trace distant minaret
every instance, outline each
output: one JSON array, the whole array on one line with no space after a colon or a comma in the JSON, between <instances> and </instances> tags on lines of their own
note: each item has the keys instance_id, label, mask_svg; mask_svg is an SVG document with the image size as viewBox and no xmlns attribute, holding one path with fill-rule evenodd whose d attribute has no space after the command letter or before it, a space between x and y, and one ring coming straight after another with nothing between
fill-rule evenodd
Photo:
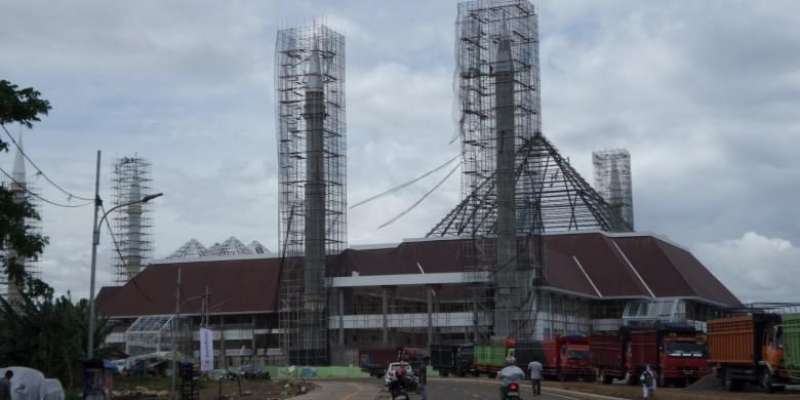
<instances>
[{"instance_id":1,"label":"distant minaret","mask_svg":"<svg viewBox=\"0 0 800 400\"><path fill-rule=\"evenodd\" d=\"M12 175L13 180L9 184L10 191L13 193L14 202L18 204L25 202L27 195L27 187L25 161L23 153L23 138L21 132L17 141L19 147L16 154ZM22 286L17 282L13 281L9 275L7 278L7 291L6 296L8 303L16 303L21 302ZM8 260L22 266L23 270L26 270L26 259L22 257L18 257L15 248L8 248L7 255Z\"/></svg>"},{"instance_id":2,"label":"distant minaret","mask_svg":"<svg viewBox=\"0 0 800 400\"><path fill-rule=\"evenodd\" d=\"M627 224L629 230L634 231L634 220L632 194L631 165L630 154L625 148L593 152L593 159L595 188L619 218Z\"/></svg>"}]
</instances>

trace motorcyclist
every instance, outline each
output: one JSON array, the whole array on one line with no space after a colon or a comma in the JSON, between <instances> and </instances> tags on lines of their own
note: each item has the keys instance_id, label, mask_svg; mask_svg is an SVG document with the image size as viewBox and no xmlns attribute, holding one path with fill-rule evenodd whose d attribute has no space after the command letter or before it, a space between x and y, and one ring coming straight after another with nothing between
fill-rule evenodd
<instances>
[{"instance_id":1,"label":"motorcyclist","mask_svg":"<svg viewBox=\"0 0 800 400\"><path fill-rule=\"evenodd\" d=\"M514 357L508 357L505 361L505 367L497 374L502 381L500 388L500 399L505 400L508 392L508 386L512 383L516 383L518 384L525 379L525 375L524 371L515 365L516 361Z\"/></svg>"},{"instance_id":2,"label":"motorcyclist","mask_svg":"<svg viewBox=\"0 0 800 400\"><path fill-rule=\"evenodd\" d=\"M405 367L401 366L390 376L389 389L393 400L395 398L406 390L407 382L409 378L406 371Z\"/></svg>"}]
</instances>

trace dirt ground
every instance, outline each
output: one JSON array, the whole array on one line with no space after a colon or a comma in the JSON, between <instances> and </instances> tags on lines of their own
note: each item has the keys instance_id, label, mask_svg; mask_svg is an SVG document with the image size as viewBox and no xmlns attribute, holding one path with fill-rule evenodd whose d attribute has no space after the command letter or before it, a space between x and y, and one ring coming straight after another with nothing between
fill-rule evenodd
<instances>
[{"instance_id":1,"label":"dirt ground","mask_svg":"<svg viewBox=\"0 0 800 400\"><path fill-rule=\"evenodd\" d=\"M241 379L241 387L237 381L224 380L221 382L200 380L198 387L200 400L217 400L221 399L230 400L246 399L261 400L286 399L314 389L314 384L309 382L297 381L291 383L284 381L277 382L262 380L249 380ZM113 386L114 398L128 400L151 399L168 399L171 382L170 378L163 377L153 378L137 378L115 377Z\"/></svg>"},{"instance_id":2,"label":"dirt ground","mask_svg":"<svg viewBox=\"0 0 800 400\"><path fill-rule=\"evenodd\" d=\"M800 399L800 391L795 390L771 394L755 392L746 392L734 393L717 390L690 390L679 388L657 388L655 399L660 400L765 400L769 399L778 400ZM543 386L623 398L628 399L642 399L642 390L640 386L629 386L621 384L606 385L584 382L544 382Z\"/></svg>"}]
</instances>

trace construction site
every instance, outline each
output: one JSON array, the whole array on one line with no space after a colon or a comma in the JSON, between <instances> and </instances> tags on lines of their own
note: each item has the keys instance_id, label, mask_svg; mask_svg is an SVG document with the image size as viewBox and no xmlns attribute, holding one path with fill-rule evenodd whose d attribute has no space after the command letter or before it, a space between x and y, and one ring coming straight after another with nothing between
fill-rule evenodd
<instances>
[{"instance_id":1,"label":"construction site","mask_svg":"<svg viewBox=\"0 0 800 400\"><path fill-rule=\"evenodd\" d=\"M429 227L421 227L417 238L387 245L349 246L347 239L347 163L345 37L322 23L279 30L274 50L279 214L277 251L251 251L237 239L212 255L200 242L190 241L165 260L150 260L147 209L129 207L114 218L118 232L125 232L117 269L120 285L102 288L97 301L100 312L116 324L107 342L130 354L171 348L167 342L142 350L139 330L144 324L166 332L175 319L190 331L204 325L214 330L216 362L222 367L254 362L281 365L357 365L368 350L454 343L492 343L508 338L525 341L617 329L631 321L683 322L699 329L726 309L742 305L687 249L651 233L635 233L630 154L623 149L594 152L594 186L581 176L542 130L538 19L533 3L520 0L459 2L455 21L455 101L459 117L461 198L446 215ZM150 164L139 157L120 159L115 166L115 201L119 203L147 191ZM200 356L196 340L184 347L191 358Z\"/></svg>"}]
</instances>

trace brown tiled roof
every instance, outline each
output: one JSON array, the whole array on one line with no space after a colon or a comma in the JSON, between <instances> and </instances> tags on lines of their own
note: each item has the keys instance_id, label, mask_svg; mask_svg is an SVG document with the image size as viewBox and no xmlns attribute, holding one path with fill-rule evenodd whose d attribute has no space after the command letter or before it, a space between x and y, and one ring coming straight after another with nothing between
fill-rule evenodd
<instances>
[{"instance_id":1,"label":"brown tiled roof","mask_svg":"<svg viewBox=\"0 0 800 400\"><path fill-rule=\"evenodd\" d=\"M181 297L185 301L180 310L185 313L200 313L201 300L188 300L204 294L207 286L210 294L210 312L215 313L233 313L266 312L275 310L280 268L280 259L276 258L234 259L212 261L194 261L157 264L150 265L125 285L115 290L112 296L102 298L98 295L98 309L100 314L108 316L130 316L170 314L175 311L175 298L178 269L181 270L182 292Z\"/></svg>"},{"instance_id":2,"label":"brown tiled roof","mask_svg":"<svg viewBox=\"0 0 800 400\"><path fill-rule=\"evenodd\" d=\"M545 276L548 286L554 289L596 298L635 298L650 297L650 292L659 297L693 297L720 305L737 306L740 302L688 251L649 235L611 235L596 232L590 233L549 234L545 236ZM275 311L281 262L279 258L258 258L176 262L150 265L125 286L113 290L103 289L98 296L99 312L109 316L131 316L174 313L177 268L182 267L183 299L204 294L206 284L211 294L212 313L270 312ZM436 239L420 241L408 241L384 248L348 249L337 255L328 257L328 276L419 274L421 266L426 273L463 272L462 256L467 243L459 239ZM194 301L183 306L183 312L198 313L200 302ZM303 262L300 258L293 264L298 266Z\"/></svg>"}]
</instances>

